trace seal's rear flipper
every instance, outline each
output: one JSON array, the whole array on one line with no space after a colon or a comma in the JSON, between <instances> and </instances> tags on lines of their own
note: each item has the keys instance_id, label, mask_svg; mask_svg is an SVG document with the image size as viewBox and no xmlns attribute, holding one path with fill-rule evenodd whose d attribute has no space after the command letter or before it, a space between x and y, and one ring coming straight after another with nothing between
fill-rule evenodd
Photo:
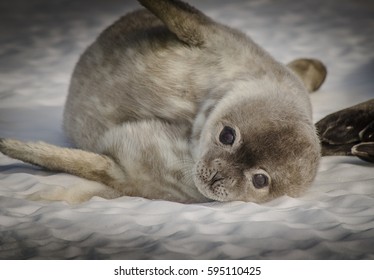
<instances>
[{"instance_id":1,"label":"seal's rear flipper","mask_svg":"<svg viewBox=\"0 0 374 280\"><path fill-rule=\"evenodd\" d=\"M86 179L100 182L111 187L116 188L116 183L123 175L122 171L113 160L106 156L76 149L65 148L59 147L41 142L34 143L26 142L10 139L4 139L0 138L0 152L10 157L54 171L66 172Z\"/></svg>"},{"instance_id":2,"label":"seal's rear flipper","mask_svg":"<svg viewBox=\"0 0 374 280\"><path fill-rule=\"evenodd\" d=\"M321 61L314 59L301 58L292 61L286 65L291 69L303 82L306 88L309 92L313 92L319 89L325 80L327 75L327 70L325 65Z\"/></svg>"},{"instance_id":3,"label":"seal's rear flipper","mask_svg":"<svg viewBox=\"0 0 374 280\"><path fill-rule=\"evenodd\" d=\"M327 75L327 69L325 65L320 61L316 59L309 59L303 58L301 59L297 59L287 64L287 68L288 67L296 74L300 77L308 91L311 93L319 89L325 80Z\"/></svg>"},{"instance_id":4,"label":"seal's rear flipper","mask_svg":"<svg viewBox=\"0 0 374 280\"><path fill-rule=\"evenodd\" d=\"M174 33L180 40L192 46L199 46L204 44L207 33L205 26L211 22L211 19L196 9L184 2L176 0L161 0L157 1L153 0L139 0L140 3L149 10L161 20L163 21L170 31Z\"/></svg>"}]
</instances>

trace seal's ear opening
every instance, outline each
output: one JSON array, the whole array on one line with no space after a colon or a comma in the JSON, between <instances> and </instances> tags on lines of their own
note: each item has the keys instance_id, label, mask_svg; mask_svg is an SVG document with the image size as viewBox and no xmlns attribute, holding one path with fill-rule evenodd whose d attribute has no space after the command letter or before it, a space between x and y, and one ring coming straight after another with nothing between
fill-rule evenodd
<instances>
[{"instance_id":1,"label":"seal's ear opening","mask_svg":"<svg viewBox=\"0 0 374 280\"><path fill-rule=\"evenodd\" d=\"M140 3L149 10L165 24L171 32L175 34L180 40L189 45L194 46L200 46L204 44L205 40L206 25L207 25L213 21L208 17L193 7L181 1L175 0L161 0L157 1L153 0L139 0Z\"/></svg>"},{"instance_id":2,"label":"seal's ear opening","mask_svg":"<svg viewBox=\"0 0 374 280\"><path fill-rule=\"evenodd\" d=\"M313 92L319 89L325 80L327 73L327 69L325 65L320 61L316 59L297 59L287 64L287 65L292 71L300 77L308 91Z\"/></svg>"}]
</instances>

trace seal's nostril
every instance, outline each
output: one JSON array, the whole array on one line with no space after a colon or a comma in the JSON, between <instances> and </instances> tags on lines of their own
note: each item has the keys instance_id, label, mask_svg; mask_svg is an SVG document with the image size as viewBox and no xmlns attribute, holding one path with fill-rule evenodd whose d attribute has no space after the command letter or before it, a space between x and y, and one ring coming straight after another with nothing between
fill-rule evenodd
<instances>
[{"instance_id":1,"label":"seal's nostril","mask_svg":"<svg viewBox=\"0 0 374 280\"><path fill-rule=\"evenodd\" d=\"M218 172L217 171L211 179L210 182L211 186L212 185L218 181L220 181L224 179L224 177Z\"/></svg>"}]
</instances>

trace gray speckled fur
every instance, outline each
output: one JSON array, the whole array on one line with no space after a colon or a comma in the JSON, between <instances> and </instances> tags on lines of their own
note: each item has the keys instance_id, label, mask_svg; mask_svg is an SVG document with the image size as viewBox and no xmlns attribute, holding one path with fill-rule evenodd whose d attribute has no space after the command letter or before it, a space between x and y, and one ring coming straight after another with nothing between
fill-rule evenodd
<instances>
[{"instance_id":1,"label":"gray speckled fur","mask_svg":"<svg viewBox=\"0 0 374 280\"><path fill-rule=\"evenodd\" d=\"M49 162L34 152L32 163L67 172L106 184L122 195L131 195L185 202L203 202L211 199L224 201L237 200L263 202L284 194L296 196L312 182L316 172L320 155L319 143L312 121L308 92L319 87L327 73L312 67L312 74L306 74L303 60L296 61L287 67L275 60L243 33L215 22L197 10L182 2L169 0L151 1L140 0L148 10L135 11L123 17L106 29L81 57L74 71L64 112L64 130L78 148L105 156L105 162L94 176L82 166L68 159L61 148L47 149L50 155ZM238 135L237 143L231 147L223 146L217 141L217 137L224 124L234 127ZM272 181L269 187L259 190L253 187L252 176L259 172L268 174ZM2 151L12 156L20 145L17 140L4 140ZM217 173L223 177L219 184L212 184L211 177ZM57 167L50 163L51 158L60 163ZM31 157L21 157L18 152L17 157L27 161ZM83 169L72 172L74 165ZM30 145L30 154L35 150L35 146ZM82 157L88 162L87 154L82 153ZM88 164L86 169L92 168L96 165ZM94 160L102 161L97 156Z\"/></svg>"}]
</instances>

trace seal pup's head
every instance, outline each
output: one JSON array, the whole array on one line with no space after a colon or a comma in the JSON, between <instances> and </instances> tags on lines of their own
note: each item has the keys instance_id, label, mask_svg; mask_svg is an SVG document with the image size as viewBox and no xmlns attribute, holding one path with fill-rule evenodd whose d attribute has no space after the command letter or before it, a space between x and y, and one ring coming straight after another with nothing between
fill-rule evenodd
<instances>
[{"instance_id":1,"label":"seal pup's head","mask_svg":"<svg viewBox=\"0 0 374 280\"><path fill-rule=\"evenodd\" d=\"M195 183L199 191L205 196L211 199L221 201L231 201L235 200L257 202L264 202L283 195L298 196L310 185L314 178L317 170L320 156L320 145L314 126L306 109L304 111L297 97L292 98L288 95L269 83L250 82L243 81L240 86L233 86L226 96L222 98L211 112L203 124L194 156L196 161L194 176Z\"/></svg>"},{"instance_id":2,"label":"seal pup's head","mask_svg":"<svg viewBox=\"0 0 374 280\"><path fill-rule=\"evenodd\" d=\"M290 64L289 68L275 60L243 33L218 23L184 2L176 0L139 0L139 2L164 22L167 28L190 49L200 54L199 59L193 65L191 79L198 90L204 93L193 123L190 150L195 163L193 176L196 187L205 196L211 199L221 201L231 201L235 200L259 202L264 202L285 194L296 197L311 183L316 173L320 156L320 145L312 120L308 91L318 88L324 80L325 75L318 65L304 60Z\"/></svg>"}]
</instances>

